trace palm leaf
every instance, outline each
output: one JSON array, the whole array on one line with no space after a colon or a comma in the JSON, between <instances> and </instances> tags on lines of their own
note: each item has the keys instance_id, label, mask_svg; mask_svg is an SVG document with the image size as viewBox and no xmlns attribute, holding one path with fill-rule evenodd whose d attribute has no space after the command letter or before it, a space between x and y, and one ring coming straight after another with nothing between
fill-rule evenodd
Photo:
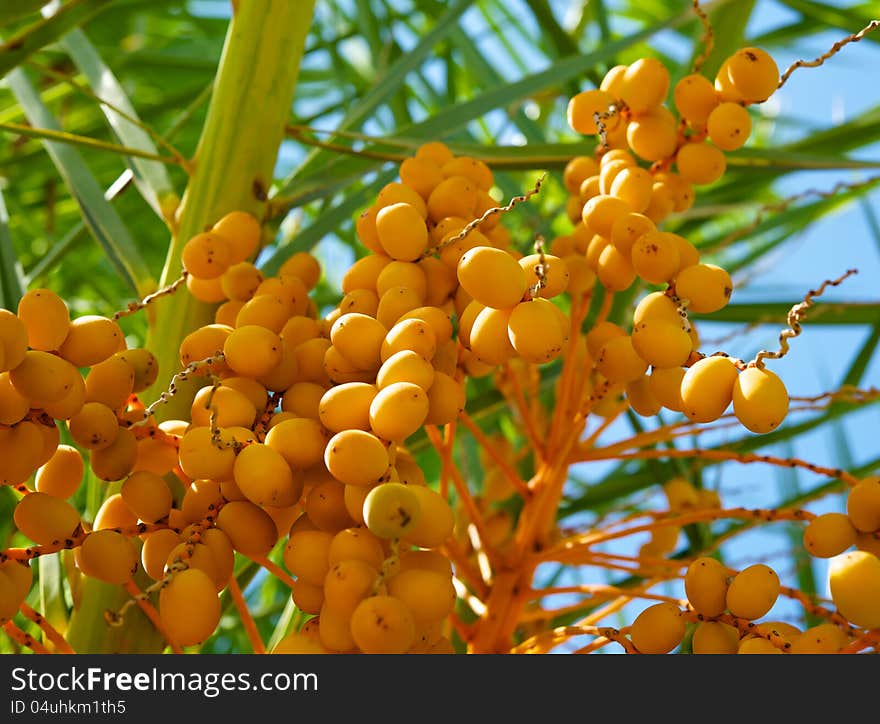
<instances>
[{"instance_id":1,"label":"palm leaf","mask_svg":"<svg viewBox=\"0 0 880 724\"><path fill-rule=\"evenodd\" d=\"M109 5L110 0L70 0L61 6L52 17L42 19L23 29L0 45L0 77L4 76L11 70L18 67L29 57L42 48L58 40L70 30L86 22ZM29 3L18 9L25 10L33 5Z\"/></svg>"},{"instance_id":2,"label":"palm leaf","mask_svg":"<svg viewBox=\"0 0 880 724\"><path fill-rule=\"evenodd\" d=\"M6 309L13 310L17 308L18 302L23 294L25 286L23 282L22 273L9 231L9 218L2 192L0 192L0 306Z\"/></svg>"},{"instance_id":3,"label":"palm leaf","mask_svg":"<svg viewBox=\"0 0 880 724\"><path fill-rule=\"evenodd\" d=\"M115 76L103 61L82 30L75 29L62 39L62 44L85 77L95 94L114 106L102 105L101 109L121 145L155 156L160 155L152 137L140 126L136 124L137 114L128 96ZM158 215L163 218L168 217L179 199L164 165L157 161L141 157L131 156L127 162L134 175L134 182L145 199ZM122 110L124 116L114 109Z\"/></svg>"},{"instance_id":4,"label":"palm leaf","mask_svg":"<svg viewBox=\"0 0 880 724\"><path fill-rule=\"evenodd\" d=\"M0 25L6 25L25 17L30 14L35 13L45 4L45 0L17 0L14 2L8 2L0 5Z\"/></svg>"},{"instance_id":5,"label":"palm leaf","mask_svg":"<svg viewBox=\"0 0 880 724\"><path fill-rule=\"evenodd\" d=\"M44 141L45 147L80 208L85 222L96 239L105 251L109 260L138 296L145 296L150 290L152 277L129 231L116 211L105 199L102 191L80 155L74 148L52 141ZM35 89L22 70L16 69L10 73L7 80L31 123L46 129L60 131L59 124L41 100Z\"/></svg>"},{"instance_id":6,"label":"palm leaf","mask_svg":"<svg viewBox=\"0 0 880 724\"><path fill-rule=\"evenodd\" d=\"M354 127L396 92L408 74L415 69L442 39L449 33L462 14L467 10L470 4L467 0L456 0L437 21L431 31L421 38L416 48L402 56L389 68L378 83L349 109L339 126L342 131ZM315 150L299 167L298 174L305 174L316 166L329 155L325 152ZM289 194L289 189L284 185L279 193Z\"/></svg>"}]
</instances>

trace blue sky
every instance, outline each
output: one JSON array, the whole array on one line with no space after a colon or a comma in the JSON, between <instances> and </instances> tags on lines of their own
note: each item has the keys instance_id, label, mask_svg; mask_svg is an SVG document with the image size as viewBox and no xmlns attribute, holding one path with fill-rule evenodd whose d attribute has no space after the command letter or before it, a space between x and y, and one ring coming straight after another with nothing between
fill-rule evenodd
<instances>
[{"instance_id":1,"label":"blue sky","mask_svg":"<svg viewBox=\"0 0 880 724\"><path fill-rule=\"evenodd\" d=\"M871 235L862 207L854 203L825 218L783 245L766 266L738 282L731 302L778 301L802 298L805 291L853 266L860 272L838 288L827 291L818 304L839 300L880 302L876 281L880 272L880 242ZM862 41L850 45L820 68L799 69L767 105L768 117L787 116L806 119L818 129L837 125L880 103L880 88L869 79L868 70L880 63L880 46ZM792 395L808 396L837 387L871 330L866 327L827 327L810 325L808 311L802 334L791 342L791 354L767 365L782 377ZM793 448L771 447L761 451L773 455L802 457L814 463L834 467L849 464L841 446L848 447L852 463L866 462L880 454L880 409L876 404L848 417L842 424L800 437ZM792 493L792 486L820 481L813 473L781 471L762 465L718 465L708 479L714 479L726 505L765 506ZM793 572L785 567L784 552L791 543L783 526L775 525L746 534L724 548L729 565L742 567L758 561L777 565L784 582L793 583ZM868 172L805 172L794 175L776 187L784 197L811 189L829 190L840 182L852 183L868 177ZM815 58L844 36L842 32L825 32L791 49L773 52L781 71L798 58ZM780 326L768 325L735 340L727 351L748 360L759 348L775 349ZM760 33L793 19L791 12L777 2L759 2L748 35ZM807 506L816 513L843 509L843 497L833 496ZM729 325L700 324L702 338L722 337L732 330ZM876 354L861 387L880 386L880 363ZM797 609L782 598L767 619L797 616ZM792 131L775 123L772 138L780 143L794 139ZM814 559L817 581L824 585L828 563ZM635 604L624 611L617 624L627 623L644 604ZM858 158L878 160L878 146L861 150ZM876 211L880 194L873 192L867 199ZM679 586L668 586L668 593L680 595ZM626 433L625 424L608 435ZM789 424L799 419L792 414Z\"/></svg>"}]
</instances>

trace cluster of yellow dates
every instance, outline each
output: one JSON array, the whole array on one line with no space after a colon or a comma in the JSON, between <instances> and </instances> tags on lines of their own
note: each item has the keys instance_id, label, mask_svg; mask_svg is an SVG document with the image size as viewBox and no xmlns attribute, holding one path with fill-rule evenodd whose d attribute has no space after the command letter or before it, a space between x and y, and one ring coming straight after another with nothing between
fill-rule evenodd
<instances>
[{"instance_id":1,"label":"cluster of yellow dates","mask_svg":"<svg viewBox=\"0 0 880 724\"><path fill-rule=\"evenodd\" d=\"M650 58L610 69L598 89L581 92L568 102L568 123L577 133L594 134L601 130L605 143L600 158L576 157L565 168L564 181L570 194L568 214L575 226L570 234L553 241L552 251L578 250L607 291L622 292L639 280L661 288L646 295L635 308L630 332L608 321L591 331L592 350L604 382L625 392L632 408L641 415L654 415L663 407L684 414L697 423L717 420L732 403L738 420L751 432L766 433L776 428L788 413L788 392L779 377L759 364L738 365L724 355L702 356L698 351L699 339L686 313L708 314L726 306L734 289L730 276L722 267L700 261L700 251L683 236L656 228L672 213L686 211L695 201L694 186L718 181L726 167L724 152L739 149L751 134L751 121L746 106L766 100L778 86L778 69L770 55L757 48L742 48L724 62L713 82L698 73L679 79L672 92L677 115L664 105L670 86L669 72L661 62Z\"/></svg>"},{"instance_id":2,"label":"cluster of yellow dates","mask_svg":"<svg viewBox=\"0 0 880 724\"><path fill-rule=\"evenodd\" d=\"M766 52L746 47L727 59L713 82L696 73L679 80L672 92L678 116L663 105L669 91L669 71L653 58L611 69L598 89L577 94L568 104L568 122L576 132L601 135L597 156L574 158L564 170L573 230L532 254L519 253L495 210L493 171L481 160L455 155L441 142L426 143L400 165L400 181L386 185L356 221L357 237L369 252L344 273L341 302L323 316L310 295L322 274L317 260L308 253L295 254L271 277L251 262L261 242L262 226L251 214L234 210L183 245L187 289L195 298L217 305L214 322L189 333L180 346L180 365L203 382L185 419L157 421L137 396L157 379L156 360L148 350L128 348L116 320L92 315L71 320L65 302L45 288L28 291L15 313L0 309L0 481L18 490L15 526L38 547L0 554L0 618L13 618L31 587L30 557L72 547L81 574L124 586L145 573L158 593L159 622L173 646L197 645L215 633L220 619L219 593L230 584L236 553L262 562L280 541L296 607L314 617L278 643L274 652L451 653L449 618L456 600L452 565L443 548L456 529L450 503L429 485L405 443L423 427L453 423L466 406L466 378L487 376L503 366L542 365L565 355L572 336L570 309L601 284L608 293L622 292L637 281L658 288L640 299L629 330L603 320L581 337L574 357L602 395L624 394L636 413L652 416L664 406L700 423L718 419L732 403L738 421L755 433L773 431L788 413L788 395L780 379L761 365L702 355L688 312L713 313L727 304L734 286L724 269L706 262L687 238L657 228L667 217L694 204L694 187L721 178L725 153L741 147L752 129L746 106L766 100L777 86L778 69ZM852 490L848 515L820 515L805 530L806 547L814 556L834 556L861 542L832 572L832 593L842 614L859 626L878 627L880 482L870 478ZM780 593L777 574L760 564L733 575L713 558L698 558L685 578L691 608L704 617L761 618ZM645 609L632 626L632 643L642 652L668 652L681 642L686 625L677 606L665 603ZM728 623L706 620L696 628L694 651L759 649L768 637L743 637ZM84 476L83 451L96 478L122 484L88 523L70 503ZM497 468L477 501L501 544L513 521L490 506L513 492ZM845 645L836 632L808 630L791 642L791 649ZM644 555L663 555L673 549L679 530L670 528L644 547ZM75 444L60 444L59 420Z\"/></svg>"}]
</instances>

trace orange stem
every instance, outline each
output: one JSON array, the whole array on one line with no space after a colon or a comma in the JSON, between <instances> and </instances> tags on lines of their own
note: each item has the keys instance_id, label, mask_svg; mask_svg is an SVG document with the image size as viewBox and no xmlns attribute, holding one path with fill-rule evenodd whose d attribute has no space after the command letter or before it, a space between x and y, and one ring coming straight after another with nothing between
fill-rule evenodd
<instances>
[{"instance_id":1,"label":"orange stem","mask_svg":"<svg viewBox=\"0 0 880 724\"><path fill-rule=\"evenodd\" d=\"M247 556L253 561L265 569L280 580L292 590L295 584L295 580L280 567L265 556Z\"/></svg>"},{"instance_id":2,"label":"orange stem","mask_svg":"<svg viewBox=\"0 0 880 724\"><path fill-rule=\"evenodd\" d=\"M758 455L751 453L739 453L727 450L708 450L698 449L680 450L670 449L658 450L653 449L637 451L630 453L616 453L609 456L602 448L592 452L584 451L577 462L611 459L623 460L628 459L689 458L716 460L733 461L745 464L752 463L764 463L789 468L803 468L815 473L842 480L852 487L860 481L855 476L839 468L828 468L795 458L782 458L766 455Z\"/></svg>"},{"instance_id":3,"label":"orange stem","mask_svg":"<svg viewBox=\"0 0 880 724\"><path fill-rule=\"evenodd\" d=\"M449 538L443 543L443 549L454 565L456 575L482 598L486 595L486 585L479 573L473 566L455 539Z\"/></svg>"},{"instance_id":4,"label":"orange stem","mask_svg":"<svg viewBox=\"0 0 880 724\"><path fill-rule=\"evenodd\" d=\"M599 449L606 454L615 454L670 441L682 437L690 437L710 429L714 431L730 427L737 427L741 425L732 414L723 416L718 420L726 420L721 424L716 424L709 428L704 424L693 422L689 420L668 424L642 433L638 433L614 443L605 446ZM604 423L601 428L593 433L576 447L574 454L592 455L596 439L609 425Z\"/></svg>"},{"instance_id":5,"label":"orange stem","mask_svg":"<svg viewBox=\"0 0 880 724\"><path fill-rule=\"evenodd\" d=\"M541 437L538 433L535 421L528 406L522 388L516 375L509 367L509 365L505 365L505 379L509 382L511 391L513 395L513 400L525 427L525 431L533 451L537 458L543 459L545 455L544 445L541 442Z\"/></svg>"},{"instance_id":6,"label":"orange stem","mask_svg":"<svg viewBox=\"0 0 880 724\"><path fill-rule=\"evenodd\" d=\"M598 627L590 625L574 625L561 627L552 630L539 633L516 646L510 653L545 653L571 638L578 636L591 635L602 637L617 642L629 653L639 653L626 637L624 632L628 629L617 629L609 627Z\"/></svg>"},{"instance_id":7,"label":"orange stem","mask_svg":"<svg viewBox=\"0 0 880 724\"><path fill-rule=\"evenodd\" d=\"M75 548L82 544L83 540L88 536L89 532L80 529L69 538L44 545L38 545L22 548L10 548L0 551L0 563L10 559L25 561L31 560L43 555L55 553L62 550ZM169 527L167 523L162 524L142 523L124 528L112 528L112 530L130 538Z\"/></svg>"},{"instance_id":8,"label":"orange stem","mask_svg":"<svg viewBox=\"0 0 880 724\"><path fill-rule=\"evenodd\" d=\"M463 641L467 642L472 637L472 627L464 623L456 613L452 613L448 618L449 621Z\"/></svg>"},{"instance_id":9,"label":"orange stem","mask_svg":"<svg viewBox=\"0 0 880 724\"><path fill-rule=\"evenodd\" d=\"M31 635L20 628L11 621L7 621L3 626L4 630L10 638L17 642L21 645L32 650L36 654L47 654L52 653L37 641Z\"/></svg>"},{"instance_id":10,"label":"orange stem","mask_svg":"<svg viewBox=\"0 0 880 724\"><path fill-rule=\"evenodd\" d=\"M848 654L858 653L866 648L872 647L876 649L878 644L880 644L880 629L875 629L862 636L841 649L839 653Z\"/></svg>"},{"instance_id":11,"label":"orange stem","mask_svg":"<svg viewBox=\"0 0 880 724\"><path fill-rule=\"evenodd\" d=\"M569 401L572 397L570 388L577 376L573 367L574 356L579 342L580 328L588 305L583 303L577 307L573 301L571 310L570 329L568 345L563 363L560 384L560 389L550 426L548 447L551 451L555 449L560 427L564 425L563 417L568 417L572 412L569 406ZM586 374L587 370L580 370L582 376ZM579 406L573 412L578 411Z\"/></svg>"},{"instance_id":12,"label":"orange stem","mask_svg":"<svg viewBox=\"0 0 880 724\"><path fill-rule=\"evenodd\" d=\"M443 444L445 453L441 458L441 464L440 495L446 500L448 500L449 494L449 473L447 459L451 460L457 427L454 422L444 425L444 439Z\"/></svg>"},{"instance_id":13,"label":"orange stem","mask_svg":"<svg viewBox=\"0 0 880 724\"><path fill-rule=\"evenodd\" d=\"M575 654L587 654L592 653L614 642L613 640L602 636L596 638L593 642L573 652Z\"/></svg>"},{"instance_id":14,"label":"orange stem","mask_svg":"<svg viewBox=\"0 0 880 724\"><path fill-rule=\"evenodd\" d=\"M227 588L239 614L241 620L252 646L254 654L266 654L266 650L261 638L255 622L248 608L247 603L237 582L234 576L231 576Z\"/></svg>"},{"instance_id":15,"label":"orange stem","mask_svg":"<svg viewBox=\"0 0 880 724\"><path fill-rule=\"evenodd\" d=\"M622 596L593 611L582 619L578 621L578 625L585 625L589 624L594 625L600 621L617 612L630 602L630 598Z\"/></svg>"},{"instance_id":16,"label":"orange stem","mask_svg":"<svg viewBox=\"0 0 880 724\"><path fill-rule=\"evenodd\" d=\"M477 442L488 454L498 466L510 483L524 499L528 499L533 493L526 484L500 454L495 446L482 432L473 420L466 412L462 411L460 418L472 433Z\"/></svg>"},{"instance_id":17,"label":"orange stem","mask_svg":"<svg viewBox=\"0 0 880 724\"><path fill-rule=\"evenodd\" d=\"M495 553L488 544L489 538L486 532L481 514L456 465L442 444L438 430L435 425L424 425L425 429L430 441L437 451L447 462L453 485L479 535L483 548L494 568L495 560Z\"/></svg>"},{"instance_id":18,"label":"orange stem","mask_svg":"<svg viewBox=\"0 0 880 724\"><path fill-rule=\"evenodd\" d=\"M593 323L593 327L607 320L607 318L613 306L614 293L606 290L606 292L596 318Z\"/></svg>"},{"instance_id":19,"label":"orange stem","mask_svg":"<svg viewBox=\"0 0 880 724\"><path fill-rule=\"evenodd\" d=\"M582 534L560 542L539 555L537 559L544 559L567 551L576 546L591 546L639 533L652 531L658 526L676 525L683 526L693 523L728 518L741 518L749 520L778 521L809 521L817 516L812 512L798 509L781 510L763 509L749 509L740 507L728 509L703 509L678 515L658 514L666 516L651 523L611 532L595 532Z\"/></svg>"},{"instance_id":20,"label":"orange stem","mask_svg":"<svg viewBox=\"0 0 880 724\"><path fill-rule=\"evenodd\" d=\"M183 650L176 642L167 630L162 622L157 610L152 604L143 594L133 581L130 579L123 585L141 610L151 622L156 629L162 636L175 654L182 654Z\"/></svg>"},{"instance_id":21,"label":"orange stem","mask_svg":"<svg viewBox=\"0 0 880 724\"><path fill-rule=\"evenodd\" d=\"M825 607L812 600L800 590L784 586L780 588L780 593L785 596L797 601L806 611L812 614L826 619L832 622L849 634L853 633L854 628L848 620L838 612Z\"/></svg>"},{"instance_id":22,"label":"orange stem","mask_svg":"<svg viewBox=\"0 0 880 724\"><path fill-rule=\"evenodd\" d=\"M76 653L66 640L49 622L44 616L25 603L21 603L20 609L21 613L40 627L46 637L55 647L58 653L67 654L74 654Z\"/></svg>"},{"instance_id":23,"label":"orange stem","mask_svg":"<svg viewBox=\"0 0 880 724\"><path fill-rule=\"evenodd\" d=\"M606 417L594 431L582 442L580 447L585 450L592 449L598 439L617 419L628 406L628 403L624 400L619 403L615 411ZM604 451L607 448L599 448Z\"/></svg>"},{"instance_id":24,"label":"orange stem","mask_svg":"<svg viewBox=\"0 0 880 724\"><path fill-rule=\"evenodd\" d=\"M678 598L659 594L653 594L643 590L643 586L626 589L610 585L598 584L583 584L577 585L551 588L532 591L533 598L537 599L553 595L579 593L592 596L600 596L604 595L616 597L641 598L672 603L679 606L683 606L687 603Z\"/></svg>"}]
</instances>

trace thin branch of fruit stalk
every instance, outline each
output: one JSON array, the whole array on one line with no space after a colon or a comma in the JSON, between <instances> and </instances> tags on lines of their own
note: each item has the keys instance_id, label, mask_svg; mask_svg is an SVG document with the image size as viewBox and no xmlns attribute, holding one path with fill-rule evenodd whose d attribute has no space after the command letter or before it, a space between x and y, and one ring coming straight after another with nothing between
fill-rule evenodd
<instances>
[{"instance_id":1,"label":"thin branch of fruit stalk","mask_svg":"<svg viewBox=\"0 0 880 724\"><path fill-rule=\"evenodd\" d=\"M63 131L56 131L51 129L37 128L14 123L0 122L0 130L15 135L53 141L131 157L136 157L156 161L170 165L183 165L180 160L172 157L156 155L139 149L127 147Z\"/></svg>"}]
</instances>

